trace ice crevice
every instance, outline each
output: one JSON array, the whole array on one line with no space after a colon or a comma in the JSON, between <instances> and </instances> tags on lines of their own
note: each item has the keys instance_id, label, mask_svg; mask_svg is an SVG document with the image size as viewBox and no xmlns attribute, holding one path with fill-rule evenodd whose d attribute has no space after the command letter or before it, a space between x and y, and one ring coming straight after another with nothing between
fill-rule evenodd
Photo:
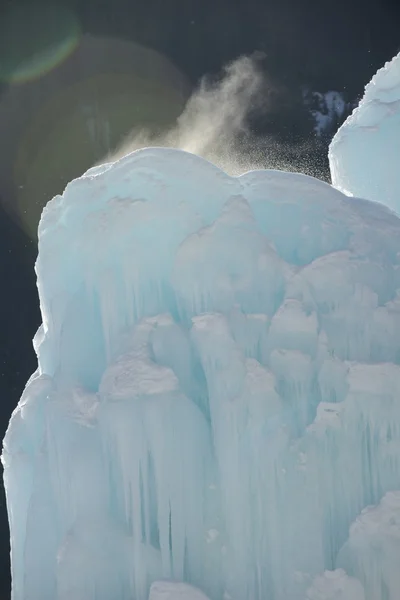
<instances>
[{"instance_id":1,"label":"ice crevice","mask_svg":"<svg viewBox=\"0 0 400 600\"><path fill-rule=\"evenodd\" d=\"M398 600L399 580L400 528L400 219L384 205L348 196L322 182L303 175L273 171L253 171L234 179L199 157L178 150L150 148L89 171L46 206L39 226L39 254L36 266L43 323L34 341L39 364L12 416L4 442L3 465L11 532L13 600L334 600Z\"/></svg>"}]
</instances>

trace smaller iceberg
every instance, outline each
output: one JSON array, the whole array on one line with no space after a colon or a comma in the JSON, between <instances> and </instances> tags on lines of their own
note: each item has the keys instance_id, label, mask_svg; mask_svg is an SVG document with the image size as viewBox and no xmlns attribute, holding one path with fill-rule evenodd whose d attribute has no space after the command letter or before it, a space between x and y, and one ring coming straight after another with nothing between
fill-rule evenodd
<instances>
[{"instance_id":1,"label":"smaller iceberg","mask_svg":"<svg viewBox=\"0 0 400 600\"><path fill-rule=\"evenodd\" d=\"M380 69L366 87L363 99L336 134L331 143L329 151L329 160L333 185L346 194L379 202L400 213L400 188L399 167L400 145L400 53Z\"/></svg>"}]
</instances>

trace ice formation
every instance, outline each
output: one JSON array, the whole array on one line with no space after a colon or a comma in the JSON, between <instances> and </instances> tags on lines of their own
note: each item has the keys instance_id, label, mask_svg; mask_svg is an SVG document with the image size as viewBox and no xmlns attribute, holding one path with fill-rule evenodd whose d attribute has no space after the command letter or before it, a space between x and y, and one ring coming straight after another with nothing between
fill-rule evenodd
<instances>
[{"instance_id":1,"label":"ice formation","mask_svg":"<svg viewBox=\"0 0 400 600\"><path fill-rule=\"evenodd\" d=\"M163 577L196 585L213 600L276 600L329 599L329 587L359 588L367 600L394 600L398 584L390 561L400 557L392 532L397 497L383 495L400 487L400 334L400 221L383 206L347 197L320 181L301 175L260 170L233 179L199 157L175 150L147 149L87 173L47 206L41 219L37 271L43 323L34 341L39 363L12 418L4 444L3 458L12 537L13 600L146 600L151 583ZM339 565L349 576L323 575L323 583L312 578ZM380 503L379 507L356 518L367 505ZM377 515L382 515L382 528L376 532ZM376 539L381 550L376 562Z\"/></svg>"},{"instance_id":2,"label":"ice formation","mask_svg":"<svg viewBox=\"0 0 400 600\"><path fill-rule=\"evenodd\" d=\"M34 340L39 364L12 416L4 442L3 461L11 534L13 600L332 600L399 600L400 538L400 219L383 205L347 196L325 183L303 175L273 171L253 171L234 179L200 157L177 150L155 148L137 151L116 162L91 169L45 207L39 227L38 285L43 322Z\"/></svg>"},{"instance_id":3,"label":"ice formation","mask_svg":"<svg viewBox=\"0 0 400 600\"><path fill-rule=\"evenodd\" d=\"M343 126L339 129L330 146L329 158L333 185L344 192L356 196L380 202L400 213L400 182L398 165L400 153L400 53L380 69L366 87L364 96L360 104L348 118Z\"/></svg>"}]
</instances>

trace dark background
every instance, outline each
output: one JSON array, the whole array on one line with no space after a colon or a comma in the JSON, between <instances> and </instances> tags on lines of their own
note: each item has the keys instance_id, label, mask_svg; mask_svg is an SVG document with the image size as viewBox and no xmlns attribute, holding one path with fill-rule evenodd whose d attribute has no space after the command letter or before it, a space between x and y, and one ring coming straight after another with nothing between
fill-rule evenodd
<instances>
[{"instance_id":1,"label":"dark background","mask_svg":"<svg viewBox=\"0 0 400 600\"><path fill-rule=\"evenodd\" d=\"M396 0L81 0L51 1L53 18L42 23L43 2L31 0L26 3L2 0L0 7L0 344L0 428L2 438L11 413L17 403L26 381L36 367L31 341L40 321L40 316L33 268L37 250L35 232L41 208L54 193L61 192L67 180L79 174L105 153L100 138L91 158L85 153L74 163L71 150L46 169L29 170L29 166L36 158L34 151L25 160L25 171L17 171L14 163L21 160L15 138L22 135L18 127L22 123L27 136L32 106L42 105L47 96L60 89L63 93L64 69L83 72L83 61L96 63L97 74L103 69L98 53L81 60L79 46L86 35L136 43L152 49L173 62L189 90L204 74L220 72L223 65L244 53L265 52L263 68L276 94L273 108L252 121L251 126L258 136L271 135L290 144L293 168L302 168L304 162L304 143L308 149L308 161L320 165L316 173L328 178L326 155L331 130L322 140L315 140L310 117L301 101L301 90L305 87L321 92L336 90L342 92L347 102L355 102L376 70L400 50L400 2ZM48 31L61 32L66 15L74 15L75 47L70 56L48 69L38 69L31 81L15 81L12 77L13 62L7 63L8 57L33 55ZM1 488L0 503L0 599L9 598L9 538L4 494ZM35 150L40 154L40 139L50 139L52 132L50 110L35 123ZM17 9L20 21L11 20L6 33L1 27ZM71 142L77 150L85 145L76 132ZM30 191L20 199L16 190L25 186ZM101 101L102 86L96 88L94 102ZM22 43L24 35L30 36L33 30L36 38L28 43ZM133 124L127 118L116 134L116 140L125 126ZM112 62L107 67L108 71L118 68ZM161 67L167 81L169 72ZM56 21L59 10L62 23ZM55 174L51 185L46 183Z\"/></svg>"}]
</instances>

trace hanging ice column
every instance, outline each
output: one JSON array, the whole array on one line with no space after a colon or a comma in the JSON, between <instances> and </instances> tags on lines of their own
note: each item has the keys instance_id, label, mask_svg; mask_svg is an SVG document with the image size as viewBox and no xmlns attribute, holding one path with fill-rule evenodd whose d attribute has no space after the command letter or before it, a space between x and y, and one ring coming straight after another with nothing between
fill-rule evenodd
<instances>
[{"instance_id":1,"label":"hanging ice column","mask_svg":"<svg viewBox=\"0 0 400 600\"><path fill-rule=\"evenodd\" d=\"M398 600L400 451L400 220L384 206L348 197L322 182L302 175L260 170L233 179L202 159L177 150L147 149L85 173L47 206L40 222L37 273L43 323L34 341L39 365L13 414L4 442L3 458L11 535L13 600L148 600L202 600L293 600Z\"/></svg>"}]
</instances>

